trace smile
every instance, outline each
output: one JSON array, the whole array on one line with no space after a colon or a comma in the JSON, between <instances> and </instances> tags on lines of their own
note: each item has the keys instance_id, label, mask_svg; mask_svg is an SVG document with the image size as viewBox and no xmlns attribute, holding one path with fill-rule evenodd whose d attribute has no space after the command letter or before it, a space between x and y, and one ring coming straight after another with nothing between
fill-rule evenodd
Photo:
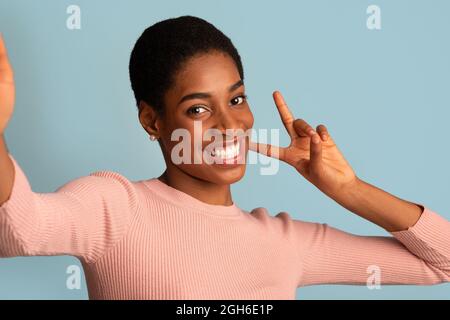
<instances>
[{"instance_id":1,"label":"smile","mask_svg":"<svg viewBox=\"0 0 450 320\"><path fill-rule=\"evenodd\" d=\"M236 142L232 141L231 143L226 143L226 147L215 147L211 153L211 156L223 159L231 159L235 158L239 155L240 149L240 143L238 139Z\"/></svg>"}]
</instances>

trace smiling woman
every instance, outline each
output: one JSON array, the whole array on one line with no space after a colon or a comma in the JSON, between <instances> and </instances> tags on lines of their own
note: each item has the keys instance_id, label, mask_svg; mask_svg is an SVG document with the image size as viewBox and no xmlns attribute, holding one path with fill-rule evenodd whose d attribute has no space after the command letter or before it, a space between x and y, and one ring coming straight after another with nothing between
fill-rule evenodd
<instances>
[{"instance_id":1,"label":"smiling woman","mask_svg":"<svg viewBox=\"0 0 450 320\"><path fill-rule=\"evenodd\" d=\"M195 137L194 130L196 121L201 124L202 137L204 132L214 129L221 133L222 141L235 140L229 132L239 130L246 131L253 126L253 116L248 103L244 98L245 92L245 86L232 58L228 55L217 51L213 51L207 54L196 54L184 63L184 69L174 76L174 84L167 90L163 101L165 110L161 112L149 102L140 99L140 121L148 133L157 137L166 161L167 169L160 178L168 184L175 185L182 191L195 190L203 190L203 201L215 204L231 205L231 196L228 189L230 184L240 180L245 172L245 163L235 166L224 167L206 163L195 163L194 158L197 152L205 150L210 142L204 140L200 141L201 150L197 150L193 142L191 146L192 161L174 166L171 157L171 151L178 142L172 140L173 131L180 128L185 129L191 137ZM244 157L248 149L243 149ZM132 83L134 80L133 73L131 73Z\"/></svg>"},{"instance_id":2,"label":"smiling woman","mask_svg":"<svg viewBox=\"0 0 450 320\"><path fill-rule=\"evenodd\" d=\"M253 126L253 116L246 98L244 80L244 73L240 56L230 39L219 30L205 20L190 16L185 16L174 19L168 19L155 24L144 31L136 43L130 58L130 78L139 111L139 118L142 125L147 132L158 139L167 167L159 179L210 204L221 204L228 205L232 203L229 185L241 179L245 172L245 162L241 161L238 165L220 166L203 162L198 164L194 160L199 152L203 152L209 143L203 139L199 142L201 149L195 149L196 144L192 143L188 163L173 164L172 151L177 143L172 138L173 131L183 127L193 138L196 120L201 123L202 132L214 129L218 132L224 142L235 138L228 133L238 130L246 131ZM242 145L242 158L248 151L248 138L246 143Z\"/></svg>"},{"instance_id":3,"label":"smiling woman","mask_svg":"<svg viewBox=\"0 0 450 320\"><path fill-rule=\"evenodd\" d=\"M243 67L238 53L228 37L210 23L198 17L182 16L155 23L144 31L134 46L129 64L131 84L135 95L139 120L146 132L157 139L166 163L166 170L158 177L133 182L115 171L98 171L70 181L51 193L34 192L18 161L8 152L2 133L12 113L14 102L13 78L3 41L0 42L0 188L0 256L74 255L83 263L90 299L294 299L297 287L318 284L349 284L364 285L375 278L367 273L377 269L377 284L435 284L450 281L450 222L426 206L400 199L359 179L341 153L328 129L322 124L313 129L304 119L295 119L279 91L273 92L274 102L292 142L286 147L264 145L250 141L249 136L239 139L232 132L252 128L254 120L245 91ZM262 206L247 212L232 201L230 185L244 177L246 164L188 163L176 163L172 156L175 145L171 135L180 128L194 137L196 125L203 131L215 130L222 139L210 152L217 158L235 159L238 155L246 159L249 149L277 158L294 167L301 176L344 207L390 232L392 236L382 237L354 235L327 225L293 219L285 211L273 216ZM206 149L209 142L193 140L189 145L192 156Z\"/></svg>"}]
</instances>

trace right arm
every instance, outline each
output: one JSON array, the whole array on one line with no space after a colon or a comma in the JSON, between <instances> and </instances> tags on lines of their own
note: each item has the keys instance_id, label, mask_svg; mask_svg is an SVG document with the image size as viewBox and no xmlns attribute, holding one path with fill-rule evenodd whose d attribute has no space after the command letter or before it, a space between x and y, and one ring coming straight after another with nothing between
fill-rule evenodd
<instances>
[{"instance_id":1,"label":"right arm","mask_svg":"<svg viewBox=\"0 0 450 320\"><path fill-rule=\"evenodd\" d=\"M8 59L5 45L1 33L0 35L0 178L1 176L0 185L0 205L6 201L9 197L12 189L14 172L13 164L8 155L5 139L3 134L8 122L12 115L14 106L15 91L13 75L13 71Z\"/></svg>"},{"instance_id":2,"label":"right arm","mask_svg":"<svg viewBox=\"0 0 450 320\"><path fill-rule=\"evenodd\" d=\"M24 172L12 155L8 152L3 134L8 122L12 115L14 103L14 89L13 72L8 60L5 45L0 35L0 257L43 255L62 255L66 254L76 256L89 263L96 261L125 234L133 213L137 210L137 197L135 188L127 178L113 171L100 171L72 180L51 193L39 193L33 191Z\"/></svg>"},{"instance_id":3,"label":"right arm","mask_svg":"<svg viewBox=\"0 0 450 320\"><path fill-rule=\"evenodd\" d=\"M89 263L95 262L125 234L137 209L137 195L134 185L125 177L118 173L111 171L99 171L72 180L50 193L39 193L33 191L25 174L12 155L7 154L14 166L14 172L13 185L9 199L0 206L0 257L30 256L45 255L73 255Z\"/></svg>"}]
</instances>

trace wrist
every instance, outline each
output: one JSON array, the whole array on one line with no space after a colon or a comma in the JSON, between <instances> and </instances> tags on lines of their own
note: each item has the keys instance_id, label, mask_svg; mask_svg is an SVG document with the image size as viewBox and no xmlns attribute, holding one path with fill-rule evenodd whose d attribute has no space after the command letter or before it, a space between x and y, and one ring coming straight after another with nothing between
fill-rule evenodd
<instances>
[{"instance_id":1,"label":"wrist","mask_svg":"<svg viewBox=\"0 0 450 320\"><path fill-rule=\"evenodd\" d=\"M339 189L330 196L336 202L350 210L357 207L360 203L364 202L364 189L366 185L364 181L355 176L354 179L339 187Z\"/></svg>"}]
</instances>

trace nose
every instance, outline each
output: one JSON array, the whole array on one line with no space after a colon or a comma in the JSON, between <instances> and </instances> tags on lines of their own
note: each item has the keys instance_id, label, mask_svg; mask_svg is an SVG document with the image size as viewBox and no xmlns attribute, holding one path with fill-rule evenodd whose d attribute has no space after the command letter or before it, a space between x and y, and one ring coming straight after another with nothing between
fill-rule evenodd
<instances>
[{"instance_id":1,"label":"nose","mask_svg":"<svg viewBox=\"0 0 450 320\"><path fill-rule=\"evenodd\" d=\"M227 111L221 111L218 115L218 117L216 127L219 130L225 135L227 133L226 130L232 130L242 129L242 125L243 125L241 120L238 116L238 113L234 113L230 110L225 110ZM229 108L228 106L225 108ZM229 132L232 133L231 131Z\"/></svg>"}]
</instances>

